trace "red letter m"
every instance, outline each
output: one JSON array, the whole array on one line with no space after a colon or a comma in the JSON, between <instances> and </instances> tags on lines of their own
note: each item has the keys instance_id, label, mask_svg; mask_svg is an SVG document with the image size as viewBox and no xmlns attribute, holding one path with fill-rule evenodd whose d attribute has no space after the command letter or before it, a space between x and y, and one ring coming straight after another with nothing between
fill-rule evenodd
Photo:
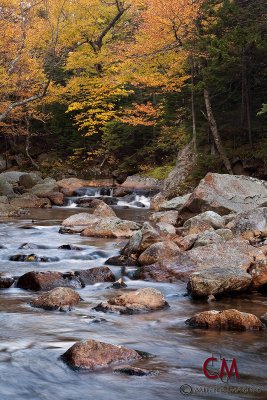
<instances>
[{"instance_id":1,"label":"red letter m","mask_svg":"<svg viewBox=\"0 0 267 400\"><path fill-rule=\"evenodd\" d=\"M227 380L229 380L234 372L236 379L239 379L239 376L236 359L234 358L233 358L230 369L230 371L228 367L227 362L223 357L221 367L220 374L219 376L222 381L225 373L227 376Z\"/></svg>"}]
</instances>

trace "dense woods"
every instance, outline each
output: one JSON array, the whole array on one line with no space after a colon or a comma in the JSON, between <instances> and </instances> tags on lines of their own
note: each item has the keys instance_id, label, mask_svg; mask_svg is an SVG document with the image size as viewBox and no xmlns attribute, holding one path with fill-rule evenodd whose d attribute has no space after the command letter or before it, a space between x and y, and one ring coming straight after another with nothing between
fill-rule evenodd
<instances>
[{"instance_id":1,"label":"dense woods","mask_svg":"<svg viewBox=\"0 0 267 400\"><path fill-rule=\"evenodd\" d=\"M42 153L49 153L48 168L79 168L90 175L110 176L115 169L127 173L139 172L161 178L165 177L175 163L178 150L191 141L199 157L194 175L201 178L208 170L232 173L234 164L239 161L249 160L252 165L250 173L256 172L261 177L267 176L264 165L267 142L265 126L266 120L266 8L263 0L178 0L127 0L123 1L89 0L60 0L56 2L48 0L3 0L0 6L0 105L1 151L9 162L20 152L25 159L24 164L42 168ZM260 171L255 169L255 164L260 165Z\"/></svg>"}]
</instances>

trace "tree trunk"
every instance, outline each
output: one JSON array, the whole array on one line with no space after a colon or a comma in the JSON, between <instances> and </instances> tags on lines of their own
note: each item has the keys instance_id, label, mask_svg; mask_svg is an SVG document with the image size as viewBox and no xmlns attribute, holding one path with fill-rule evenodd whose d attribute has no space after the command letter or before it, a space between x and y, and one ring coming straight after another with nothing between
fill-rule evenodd
<instances>
[{"instance_id":1,"label":"tree trunk","mask_svg":"<svg viewBox=\"0 0 267 400\"><path fill-rule=\"evenodd\" d=\"M37 170L41 169L39 167L34 161L31 156L29 152L30 144L30 134L29 119L28 114L25 119L26 124L26 128L27 132L26 131L25 148L25 152L31 163Z\"/></svg>"},{"instance_id":2,"label":"tree trunk","mask_svg":"<svg viewBox=\"0 0 267 400\"><path fill-rule=\"evenodd\" d=\"M225 167L229 174L233 174L231 164L227 156L222 143L219 131L218 130L217 124L213 113L209 93L207 89L204 89L204 96L208 120L213 137L216 146L225 166Z\"/></svg>"},{"instance_id":3,"label":"tree trunk","mask_svg":"<svg viewBox=\"0 0 267 400\"><path fill-rule=\"evenodd\" d=\"M245 87L246 105L247 119L248 133L249 143L251 147L253 146L252 137L252 132L251 117L250 102L249 85L248 80L246 75Z\"/></svg>"},{"instance_id":4,"label":"tree trunk","mask_svg":"<svg viewBox=\"0 0 267 400\"><path fill-rule=\"evenodd\" d=\"M195 105L194 86L194 69L195 71L194 65L194 61L192 57L191 62L191 96L192 122L193 141L193 146L195 153L197 150L197 139L196 122Z\"/></svg>"}]
</instances>

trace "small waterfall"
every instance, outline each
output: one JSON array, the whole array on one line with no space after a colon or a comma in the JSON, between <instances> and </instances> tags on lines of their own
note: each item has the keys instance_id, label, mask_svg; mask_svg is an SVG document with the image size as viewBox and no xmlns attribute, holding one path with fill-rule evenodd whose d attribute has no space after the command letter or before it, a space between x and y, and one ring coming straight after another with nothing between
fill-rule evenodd
<instances>
[{"instance_id":1,"label":"small waterfall","mask_svg":"<svg viewBox=\"0 0 267 400\"><path fill-rule=\"evenodd\" d=\"M143 195L141 195L135 194L133 200L126 202L128 201L123 200L119 200L117 204L119 206L129 206L135 208L149 208L150 206L150 198Z\"/></svg>"},{"instance_id":2,"label":"small waterfall","mask_svg":"<svg viewBox=\"0 0 267 400\"><path fill-rule=\"evenodd\" d=\"M150 201L153 194L149 191L137 189L129 192L129 193L122 197L113 197L114 193L114 187L82 187L76 190L75 195L66 199L65 206L67 208L85 207L87 206L82 204L86 204L86 199L91 199L98 198L103 200L107 204L111 206L135 208L150 208Z\"/></svg>"}]
</instances>

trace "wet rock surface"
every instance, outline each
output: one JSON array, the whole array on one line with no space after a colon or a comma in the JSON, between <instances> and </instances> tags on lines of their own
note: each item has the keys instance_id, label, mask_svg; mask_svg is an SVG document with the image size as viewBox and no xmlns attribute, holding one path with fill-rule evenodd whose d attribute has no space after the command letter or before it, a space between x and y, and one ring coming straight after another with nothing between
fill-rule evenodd
<instances>
[{"instance_id":1,"label":"wet rock surface","mask_svg":"<svg viewBox=\"0 0 267 400\"><path fill-rule=\"evenodd\" d=\"M134 350L127 348L123 346L118 346L93 340L86 340L88 341L77 342L68 350L62 356L63 361L72 367L93 370L106 367L113 363L123 362L128 361L135 360L139 360L142 358L138 352Z\"/></svg>"},{"instance_id":2,"label":"wet rock surface","mask_svg":"<svg viewBox=\"0 0 267 400\"><path fill-rule=\"evenodd\" d=\"M13 277L9 277L0 275L0 289L6 289L11 287L15 281L15 279Z\"/></svg>"},{"instance_id":3,"label":"wet rock surface","mask_svg":"<svg viewBox=\"0 0 267 400\"><path fill-rule=\"evenodd\" d=\"M153 288L144 288L132 292L126 293L108 300L108 301L101 303L94 308L96 311L109 312L116 312L122 314L132 314L136 313L154 311L162 309L168 306L168 304L165 300L161 292Z\"/></svg>"},{"instance_id":4,"label":"wet rock surface","mask_svg":"<svg viewBox=\"0 0 267 400\"><path fill-rule=\"evenodd\" d=\"M252 276L243 270L239 268L229 267L227 268L213 267L206 270L201 271L192 273L189 278L188 288L190 292L193 296L200 297L206 297L210 295L218 295L235 293L244 291L249 288L252 282Z\"/></svg>"},{"instance_id":5,"label":"wet rock surface","mask_svg":"<svg viewBox=\"0 0 267 400\"><path fill-rule=\"evenodd\" d=\"M75 275L79 277L80 281L85 285L96 284L94 283L103 282L115 282L115 277L111 270L107 267L95 267L97 268L93 268L86 270L75 271Z\"/></svg>"},{"instance_id":6,"label":"wet rock surface","mask_svg":"<svg viewBox=\"0 0 267 400\"><path fill-rule=\"evenodd\" d=\"M47 291L53 289L57 287L62 287L81 288L83 285L75 275L69 274L63 274L59 272L49 272L51 271L43 272L36 272L32 271L25 274L18 278L17 287L22 289L34 291Z\"/></svg>"},{"instance_id":7,"label":"wet rock surface","mask_svg":"<svg viewBox=\"0 0 267 400\"><path fill-rule=\"evenodd\" d=\"M248 211L257 207L264 206L267 201L267 182L246 176L237 176L224 174L208 173L202 180L184 205L179 211L179 215L181 219L185 220L202 212L209 211L214 211L220 215L224 215L233 212L239 212Z\"/></svg>"},{"instance_id":8,"label":"wet rock surface","mask_svg":"<svg viewBox=\"0 0 267 400\"><path fill-rule=\"evenodd\" d=\"M186 321L186 324L194 328L214 329L227 330L235 330L239 331L252 330L263 330L264 326L260 319L254 315L233 309L228 309L230 310L218 311L214 310L201 312Z\"/></svg>"},{"instance_id":9,"label":"wet rock surface","mask_svg":"<svg viewBox=\"0 0 267 400\"><path fill-rule=\"evenodd\" d=\"M30 305L34 307L41 308L48 310L54 310L67 311L72 309L76 305L80 302L81 298L80 298L79 294L72 289L63 287L59 287L54 289L43 294L37 298L31 301Z\"/></svg>"},{"instance_id":10,"label":"wet rock surface","mask_svg":"<svg viewBox=\"0 0 267 400\"><path fill-rule=\"evenodd\" d=\"M121 366L113 368L113 372L118 373L119 373L131 376L144 376L157 375L157 371L140 368L129 365L125 365Z\"/></svg>"},{"instance_id":11,"label":"wet rock surface","mask_svg":"<svg viewBox=\"0 0 267 400\"><path fill-rule=\"evenodd\" d=\"M172 258L175 256L180 254L180 250L179 248L174 242L170 241L163 241L165 242L154 243L143 252L138 259L139 264L142 265L150 265L155 263L161 259L165 259L164 260Z\"/></svg>"}]
</instances>

